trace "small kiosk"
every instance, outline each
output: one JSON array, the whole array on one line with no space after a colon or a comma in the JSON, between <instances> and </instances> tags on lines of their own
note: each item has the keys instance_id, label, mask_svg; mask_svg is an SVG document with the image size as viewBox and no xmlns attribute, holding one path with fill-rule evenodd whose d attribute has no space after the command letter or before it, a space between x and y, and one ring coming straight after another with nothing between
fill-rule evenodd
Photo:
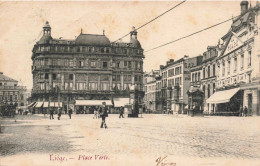
<instances>
[{"instance_id":1,"label":"small kiosk","mask_svg":"<svg viewBox=\"0 0 260 166\"><path fill-rule=\"evenodd\" d=\"M188 90L187 95L188 93L188 106L186 107L188 111L188 115L192 116L200 114L200 116L203 112L202 107L203 109L203 105L204 93L199 87L192 87Z\"/></svg>"}]
</instances>

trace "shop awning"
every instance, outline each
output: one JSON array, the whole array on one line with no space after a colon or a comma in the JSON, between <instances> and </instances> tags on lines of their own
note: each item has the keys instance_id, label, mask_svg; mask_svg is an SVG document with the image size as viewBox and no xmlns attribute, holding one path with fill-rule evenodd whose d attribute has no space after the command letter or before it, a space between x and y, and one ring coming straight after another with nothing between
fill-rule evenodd
<instances>
[{"instance_id":1,"label":"shop awning","mask_svg":"<svg viewBox=\"0 0 260 166\"><path fill-rule=\"evenodd\" d=\"M76 100L76 101L75 105L80 106L101 106L103 102L106 102L107 107L108 106L112 106L112 104L111 100Z\"/></svg>"},{"instance_id":2,"label":"shop awning","mask_svg":"<svg viewBox=\"0 0 260 166\"><path fill-rule=\"evenodd\" d=\"M50 103L49 107L59 107L58 102L50 102ZM46 108L48 108L48 106L49 102L44 102L44 103L43 107ZM63 106L61 102L60 103L60 107L62 107Z\"/></svg>"},{"instance_id":3,"label":"shop awning","mask_svg":"<svg viewBox=\"0 0 260 166\"><path fill-rule=\"evenodd\" d=\"M129 104L130 100L129 102L129 98L114 98L114 107L123 107L127 104Z\"/></svg>"},{"instance_id":4,"label":"shop awning","mask_svg":"<svg viewBox=\"0 0 260 166\"><path fill-rule=\"evenodd\" d=\"M229 102L232 97L241 89L239 88L235 88L233 89L227 90L216 92L205 101L208 103L213 103L217 104L221 103L225 103Z\"/></svg>"},{"instance_id":5,"label":"shop awning","mask_svg":"<svg viewBox=\"0 0 260 166\"><path fill-rule=\"evenodd\" d=\"M43 102L37 102L37 105L36 103L35 108L40 108L43 104Z\"/></svg>"},{"instance_id":6,"label":"shop awning","mask_svg":"<svg viewBox=\"0 0 260 166\"><path fill-rule=\"evenodd\" d=\"M20 107L16 107L16 109L27 109L29 107L25 106L18 106Z\"/></svg>"},{"instance_id":7,"label":"shop awning","mask_svg":"<svg viewBox=\"0 0 260 166\"><path fill-rule=\"evenodd\" d=\"M37 103L35 102L30 103L27 107L28 108L35 106Z\"/></svg>"}]
</instances>

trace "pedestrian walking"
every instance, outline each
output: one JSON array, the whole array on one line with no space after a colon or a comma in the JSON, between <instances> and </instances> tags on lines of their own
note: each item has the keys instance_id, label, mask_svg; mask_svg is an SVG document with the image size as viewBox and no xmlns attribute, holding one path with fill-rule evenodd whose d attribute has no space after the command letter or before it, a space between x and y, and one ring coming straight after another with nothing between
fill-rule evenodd
<instances>
[{"instance_id":1,"label":"pedestrian walking","mask_svg":"<svg viewBox=\"0 0 260 166\"><path fill-rule=\"evenodd\" d=\"M102 107L99 107L98 110L98 120L101 116L102 110Z\"/></svg>"},{"instance_id":2,"label":"pedestrian walking","mask_svg":"<svg viewBox=\"0 0 260 166\"><path fill-rule=\"evenodd\" d=\"M94 115L93 119L98 119L98 112L97 108L94 108Z\"/></svg>"},{"instance_id":3,"label":"pedestrian walking","mask_svg":"<svg viewBox=\"0 0 260 166\"><path fill-rule=\"evenodd\" d=\"M54 110L52 108L50 111L50 120L53 119L54 119L53 114L54 114Z\"/></svg>"},{"instance_id":4,"label":"pedestrian walking","mask_svg":"<svg viewBox=\"0 0 260 166\"><path fill-rule=\"evenodd\" d=\"M72 109L69 109L68 114L70 119L71 119Z\"/></svg>"},{"instance_id":5,"label":"pedestrian walking","mask_svg":"<svg viewBox=\"0 0 260 166\"><path fill-rule=\"evenodd\" d=\"M108 117L107 109L106 104L104 101L102 104L102 111L100 115L102 119L101 125L100 128L103 128L103 125L106 129L107 127L105 120L107 116Z\"/></svg>"},{"instance_id":6,"label":"pedestrian walking","mask_svg":"<svg viewBox=\"0 0 260 166\"><path fill-rule=\"evenodd\" d=\"M58 120L60 120L62 111L61 108L58 110Z\"/></svg>"},{"instance_id":7,"label":"pedestrian walking","mask_svg":"<svg viewBox=\"0 0 260 166\"><path fill-rule=\"evenodd\" d=\"M60 120L61 114L61 107L58 111L58 120Z\"/></svg>"},{"instance_id":8,"label":"pedestrian walking","mask_svg":"<svg viewBox=\"0 0 260 166\"><path fill-rule=\"evenodd\" d=\"M120 114L119 118L122 118L120 117L124 118L123 113L124 115L124 107L121 106L120 109Z\"/></svg>"},{"instance_id":9,"label":"pedestrian walking","mask_svg":"<svg viewBox=\"0 0 260 166\"><path fill-rule=\"evenodd\" d=\"M248 110L246 106L245 105L244 109L243 113L244 111L244 115L246 118L248 111Z\"/></svg>"}]
</instances>

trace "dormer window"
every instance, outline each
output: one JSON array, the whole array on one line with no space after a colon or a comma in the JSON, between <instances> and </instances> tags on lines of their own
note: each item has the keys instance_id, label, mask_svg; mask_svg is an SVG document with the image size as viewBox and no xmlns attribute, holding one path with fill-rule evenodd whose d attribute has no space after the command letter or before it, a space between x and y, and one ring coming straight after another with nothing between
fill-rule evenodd
<instances>
[{"instance_id":1,"label":"dormer window","mask_svg":"<svg viewBox=\"0 0 260 166\"><path fill-rule=\"evenodd\" d=\"M106 53L109 53L110 51L110 49L108 48L106 48Z\"/></svg>"},{"instance_id":2,"label":"dormer window","mask_svg":"<svg viewBox=\"0 0 260 166\"><path fill-rule=\"evenodd\" d=\"M101 53L104 53L104 48L101 48Z\"/></svg>"}]
</instances>

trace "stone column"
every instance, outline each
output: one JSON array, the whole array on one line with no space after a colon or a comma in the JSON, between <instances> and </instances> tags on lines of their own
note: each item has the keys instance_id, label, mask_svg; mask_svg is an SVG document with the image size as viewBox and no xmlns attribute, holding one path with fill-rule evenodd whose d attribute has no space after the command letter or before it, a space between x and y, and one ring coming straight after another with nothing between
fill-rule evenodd
<instances>
[{"instance_id":1,"label":"stone column","mask_svg":"<svg viewBox=\"0 0 260 166\"><path fill-rule=\"evenodd\" d=\"M77 89L75 88L76 86L76 74L74 72L73 77L73 90Z\"/></svg>"},{"instance_id":2,"label":"stone column","mask_svg":"<svg viewBox=\"0 0 260 166\"><path fill-rule=\"evenodd\" d=\"M255 90L253 90L252 97L252 116L254 116L258 115L259 110L258 112L259 107L258 109L259 105L259 102L258 104L259 98L259 94L257 89Z\"/></svg>"},{"instance_id":3,"label":"stone column","mask_svg":"<svg viewBox=\"0 0 260 166\"><path fill-rule=\"evenodd\" d=\"M89 82L88 75L86 75L86 84L85 89L88 90L89 90Z\"/></svg>"},{"instance_id":4,"label":"stone column","mask_svg":"<svg viewBox=\"0 0 260 166\"><path fill-rule=\"evenodd\" d=\"M60 74L61 78L61 90L64 90L65 89L64 84L64 73L62 73Z\"/></svg>"},{"instance_id":5,"label":"stone column","mask_svg":"<svg viewBox=\"0 0 260 166\"><path fill-rule=\"evenodd\" d=\"M97 87L98 85L97 89L100 90L101 90L101 88L100 77L101 77L99 73L98 78L98 83Z\"/></svg>"},{"instance_id":6,"label":"stone column","mask_svg":"<svg viewBox=\"0 0 260 166\"><path fill-rule=\"evenodd\" d=\"M132 85L136 84L135 83L135 79L134 81L135 77L133 73L132 75Z\"/></svg>"},{"instance_id":7,"label":"stone column","mask_svg":"<svg viewBox=\"0 0 260 166\"><path fill-rule=\"evenodd\" d=\"M123 89L124 87L124 79L123 81L124 78L123 71L120 76L121 90L125 90Z\"/></svg>"},{"instance_id":8,"label":"stone column","mask_svg":"<svg viewBox=\"0 0 260 166\"><path fill-rule=\"evenodd\" d=\"M52 73L49 73L49 89L53 88L52 87Z\"/></svg>"},{"instance_id":9,"label":"stone column","mask_svg":"<svg viewBox=\"0 0 260 166\"><path fill-rule=\"evenodd\" d=\"M112 75L110 75L110 80L109 78L110 84L110 91L114 90L113 89L113 86Z\"/></svg>"}]
</instances>

